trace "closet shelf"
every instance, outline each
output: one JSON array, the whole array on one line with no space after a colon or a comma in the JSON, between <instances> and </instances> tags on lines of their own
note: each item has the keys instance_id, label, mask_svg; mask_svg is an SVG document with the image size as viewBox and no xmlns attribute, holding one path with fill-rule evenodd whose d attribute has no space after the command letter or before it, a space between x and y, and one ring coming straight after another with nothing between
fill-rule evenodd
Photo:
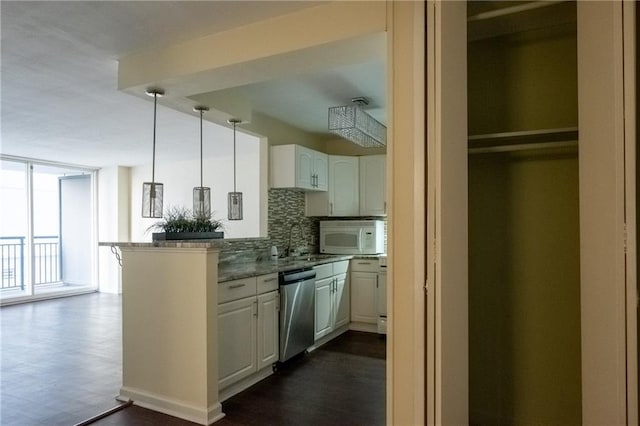
<instances>
[{"instance_id":1,"label":"closet shelf","mask_svg":"<svg viewBox=\"0 0 640 426\"><path fill-rule=\"evenodd\" d=\"M468 149L469 153L497 152L502 152L529 149L558 147L573 146L577 146L578 136L578 127L573 127L569 128L547 129L540 130L497 133L468 136Z\"/></svg>"}]
</instances>

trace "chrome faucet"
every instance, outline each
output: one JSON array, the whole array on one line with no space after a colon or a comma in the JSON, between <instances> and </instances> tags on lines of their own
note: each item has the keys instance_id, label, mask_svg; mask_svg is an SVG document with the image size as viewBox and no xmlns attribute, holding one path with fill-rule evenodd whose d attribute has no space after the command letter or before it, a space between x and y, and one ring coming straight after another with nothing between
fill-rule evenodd
<instances>
[{"instance_id":1,"label":"chrome faucet","mask_svg":"<svg viewBox=\"0 0 640 426\"><path fill-rule=\"evenodd\" d=\"M291 256L291 240L293 228L296 227L299 229L300 235L303 239L304 235L301 225L299 223L295 223L293 224L292 224L289 230L289 236L288 243L286 251L286 255L287 257Z\"/></svg>"}]
</instances>

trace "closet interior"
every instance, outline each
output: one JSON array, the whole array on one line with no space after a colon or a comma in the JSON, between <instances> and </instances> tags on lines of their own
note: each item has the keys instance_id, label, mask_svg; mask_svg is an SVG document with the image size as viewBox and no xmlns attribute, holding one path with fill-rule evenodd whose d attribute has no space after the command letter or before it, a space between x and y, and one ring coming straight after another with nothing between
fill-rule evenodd
<instances>
[{"instance_id":1,"label":"closet interior","mask_svg":"<svg viewBox=\"0 0 640 426\"><path fill-rule=\"evenodd\" d=\"M581 421L580 276L579 261L578 130L576 2L468 1L468 107L469 275L469 415L471 425L579 425Z\"/></svg>"}]
</instances>

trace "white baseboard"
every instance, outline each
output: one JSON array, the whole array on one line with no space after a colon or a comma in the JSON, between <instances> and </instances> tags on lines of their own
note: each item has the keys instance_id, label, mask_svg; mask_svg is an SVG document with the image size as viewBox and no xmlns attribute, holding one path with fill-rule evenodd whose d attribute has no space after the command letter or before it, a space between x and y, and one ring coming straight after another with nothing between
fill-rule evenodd
<instances>
[{"instance_id":1,"label":"white baseboard","mask_svg":"<svg viewBox=\"0 0 640 426\"><path fill-rule=\"evenodd\" d=\"M224 417L221 404L217 402L213 405L209 407L198 407L173 399L141 390L123 386L120 390L120 395L116 398L120 401L125 401L132 400L135 405L190 421L203 425L210 425Z\"/></svg>"},{"instance_id":2,"label":"white baseboard","mask_svg":"<svg viewBox=\"0 0 640 426\"><path fill-rule=\"evenodd\" d=\"M349 330L349 325L345 325L340 328L335 330L319 339L315 341L313 345L307 350L310 352L330 341Z\"/></svg>"},{"instance_id":3,"label":"white baseboard","mask_svg":"<svg viewBox=\"0 0 640 426\"><path fill-rule=\"evenodd\" d=\"M273 374L273 369L269 367L261 370L237 382L230 385L223 389L219 390L219 401L223 402L233 396L250 387L269 376Z\"/></svg>"},{"instance_id":4,"label":"white baseboard","mask_svg":"<svg viewBox=\"0 0 640 426\"><path fill-rule=\"evenodd\" d=\"M378 331L377 324L364 323L360 322L352 322L348 325L350 330L359 331L365 332L378 333Z\"/></svg>"}]
</instances>

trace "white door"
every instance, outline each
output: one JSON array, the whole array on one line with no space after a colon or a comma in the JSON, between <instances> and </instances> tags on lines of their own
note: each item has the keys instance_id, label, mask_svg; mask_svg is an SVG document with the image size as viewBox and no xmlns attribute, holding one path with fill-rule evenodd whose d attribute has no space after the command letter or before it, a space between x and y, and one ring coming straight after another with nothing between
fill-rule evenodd
<instances>
[{"instance_id":1,"label":"white door","mask_svg":"<svg viewBox=\"0 0 640 426\"><path fill-rule=\"evenodd\" d=\"M295 146L296 154L296 187L300 188L311 189L313 188L312 182L313 166L313 151L300 146Z\"/></svg>"},{"instance_id":2,"label":"white door","mask_svg":"<svg viewBox=\"0 0 640 426\"><path fill-rule=\"evenodd\" d=\"M274 291L269 293L258 295L257 300L258 317L257 324L257 351L258 355L257 364L257 369L259 370L272 364L278 361L279 355L279 341L278 292Z\"/></svg>"},{"instance_id":3,"label":"white door","mask_svg":"<svg viewBox=\"0 0 640 426\"><path fill-rule=\"evenodd\" d=\"M316 281L315 286L316 286L315 295L315 340L316 340L328 334L333 330L332 323L333 310L332 305L332 298L333 278L326 278Z\"/></svg>"},{"instance_id":4,"label":"white door","mask_svg":"<svg viewBox=\"0 0 640 426\"><path fill-rule=\"evenodd\" d=\"M218 309L219 387L221 389L257 371L256 361L257 357L256 342L256 326L257 304L255 296L218 305Z\"/></svg>"},{"instance_id":5,"label":"white door","mask_svg":"<svg viewBox=\"0 0 640 426\"><path fill-rule=\"evenodd\" d=\"M378 273L377 296L377 304L378 308L377 309L378 315L387 316L387 301L386 278L386 272L384 273Z\"/></svg>"},{"instance_id":6,"label":"white door","mask_svg":"<svg viewBox=\"0 0 640 426\"><path fill-rule=\"evenodd\" d=\"M358 157L346 156L329 156L329 216L359 216L359 186Z\"/></svg>"},{"instance_id":7,"label":"white door","mask_svg":"<svg viewBox=\"0 0 640 426\"><path fill-rule=\"evenodd\" d=\"M360 198L359 202L360 216L381 216L386 215L386 155L372 155L370 156L363 156L359 157L359 192Z\"/></svg>"},{"instance_id":8,"label":"white door","mask_svg":"<svg viewBox=\"0 0 640 426\"><path fill-rule=\"evenodd\" d=\"M314 161L315 185L316 190L328 191L328 155L321 153L316 152L314 157Z\"/></svg>"},{"instance_id":9,"label":"white door","mask_svg":"<svg viewBox=\"0 0 640 426\"><path fill-rule=\"evenodd\" d=\"M335 319L334 322L334 330L342 326L349 324L350 320L350 289L349 282L346 274L341 274L335 277L334 292L333 300L334 304Z\"/></svg>"},{"instance_id":10,"label":"white door","mask_svg":"<svg viewBox=\"0 0 640 426\"><path fill-rule=\"evenodd\" d=\"M350 283L352 292L351 307L351 320L355 322L373 323L377 323L377 309L376 294L377 274L370 272L352 272L350 278Z\"/></svg>"}]
</instances>

